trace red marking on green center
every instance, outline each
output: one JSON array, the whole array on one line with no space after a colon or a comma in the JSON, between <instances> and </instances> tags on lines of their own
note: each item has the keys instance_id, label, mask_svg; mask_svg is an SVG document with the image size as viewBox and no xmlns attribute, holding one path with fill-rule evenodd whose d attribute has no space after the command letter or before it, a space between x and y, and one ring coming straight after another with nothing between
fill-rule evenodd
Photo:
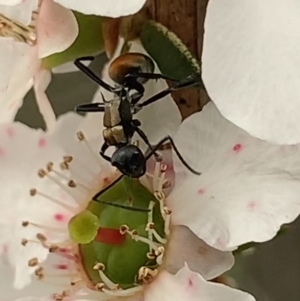
<instances>
[{"instance_id":1,"label":"red marking on green center","mask_svg":"<svg viewBox=\"0 0 300 301\"><path fill-rule=\"evenodd\" d=\"M119 230L119 229L104 228L100 228L99 227L98 232L94 240L95 242L99 242L111 245L118 245L123 243L125 239L125 235L122 235Z\"/></svg>"}]
</instances>

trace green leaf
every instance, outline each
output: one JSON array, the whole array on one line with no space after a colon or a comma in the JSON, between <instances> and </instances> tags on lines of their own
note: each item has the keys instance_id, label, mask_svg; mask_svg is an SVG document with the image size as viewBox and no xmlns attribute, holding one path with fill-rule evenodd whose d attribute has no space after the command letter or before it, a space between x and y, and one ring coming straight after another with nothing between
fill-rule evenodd
<instances>
[{"instance_id":1,"label":"green leaf","mask_svg":"<svg viewBox=\"0 0 300 301\"><path fill-rule=\"evenodd\" d=\"M77 12L73 12L77 20L79 28L79 33L75 41L69 48L62 52L53 54L47 57L42 60L42 64L43 68L48 69L55 67L74 60L79 57L94 55L99 54L104 48L104 43L102 33L102 18L98 16L90 15L84 15Z\"/></svg>"},{"instance_id":2,"label":"green leaf","mask_svg":"<svg viewBox=\"0 0 300 301\"><path fill-rule=\"evenodd\" d=\"M183 43L176 35L161 24L154 21L148 21L143 25L140 37L143 47L156 62L162 74L178 80L182 80L193 74L201 74L201 69L200 64Z\"/></svg>"}]
</instances>

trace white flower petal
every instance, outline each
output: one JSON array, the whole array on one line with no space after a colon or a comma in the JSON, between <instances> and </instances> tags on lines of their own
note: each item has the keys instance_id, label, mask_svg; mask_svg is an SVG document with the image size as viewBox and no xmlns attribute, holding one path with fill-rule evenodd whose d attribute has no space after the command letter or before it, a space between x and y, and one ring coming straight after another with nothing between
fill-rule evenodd
<instances>
[{"instance_id":1,"label":"white flower petal","mask_svg":"<svg viewBox=\"0 0 300 301\"><path fill-rule=\"evenodd\" d=\"M253 301L256 300L250 294L234 289L228 287L224 285L205 281L200 274L192 272L188 267L185 267L179 271L177 275L172 275L164 271L158 277L145 291L145 301L155 301L159 300L168 301L181 301L185 300L194 301Z\"/></svg>"},{"instance_id":2,"label":"white flower petal","mask_svg":"<svg viewBox=\"0 0 300 301\"><path fill-rule=\"evenodd\" d=\"M172 212L172 220L175 224L188 226L196 235L213 247L222 250L231 250L242 244L253 241L262 242L273 238L283 224L291 222L299 215L300 209L300 153L296 146L276 146L254 138L225 119L218 111L213 103L208 103L201 112L193 115L184 121L176 137L176 142L184 158L197 170L202 172L202 176L197 176L184 169L181 164L175 165L176 179L175 187L168 199Z\"/></svg>"},{"instance_id":3,"label":"white flower petal","mask_svg":"<svg viewBox=\"0 0 300 301\"><path fill-rule=\"evenodd\" d=\"M22 0L0 0L0 5L14 6L23 2Z\"/></svg>"},{"instance_id":4,"label":"white flower petal","mask_svg":"<svg viewBox=\"0 0 300 301\"><path fill-rule=\"evenodd\" d=\"M206 279L210 280L222 274L232 268L234 262L234 258L231 252L223 252L212 248L196 236L189 228L182 226L174 226L171 231L171 235L164 264L166 269L172 274L177 272L184 267L185 263L192 267L194 271L200 274Z\"/></svg>"},{"instance_id":5,"label":"white flower petal","mask_svg":"<svg viewBox=\"0 0 300 301\"><path fill-rule=\"evenodd\" d=\"M53 299L54 298L48 297L25 297L25 298L23 297L21 298L13 300L16 301L52 301Z\"/></svg>"},{"instance_id":6,"label":"white flower petal","mask_svg":"<svg viewBox=\"0 0 300 301\"><path fill-rule=\"evenodd\" d=\"M40 112L43 117L44 120L48 131L52 131L55 127L56 121L56 117L49 99L46 93L45 92L51 81L51 72L48 70L40 70L35 74L34 81L34 90L37 103Z\"/></svg>"},{"instance_id":7,"label":"white flower petal","mask_svg":"<svg viewBox=\"0 0 300 301\"><path fill-rule=\"evenodd\" d=\"M299 116L300 102L299 66L300 62L300 33L293 28L299 28L300 24L299 14L300 8L300 2L292 0L269 0L265 1L255 0L211 0L208 5L205 23L205 29L202 65L204 82L211 98L225 117L254 136L262 139L281 144L292 144L300 142L300 120Z\"/></svg>"},{"instance_id":8,"label":"white flower petal","mask_svg":"<svg viewBox=\"0 0 300 301\"><path fill-rule=\"evenodd\" d=\"M57 291L57 287L54 287L49 284L46 285L42 282L35 282L29 286L22 290L18 290L13 287L13 271L11 267L7 264L0 264L0 284L1 298L4 300L13 300L17 298L23 298L18 300L38 301L42 301L43 299L34 298L40 296L45 296L48 294L50 295L51 292L49 288L52 288L52 293L56 289ZM35 297L27 298L23 299L25 295L26 296L35 296ZM46 298L45 300L50 300L50 298Z\"/></svg>"},{"instance_id":9,"label":"white flower petal","mask_svg":"<svg viewBox=\"0 0 300 301\"><path fill-rule=\"evenodd\" d=\"M11 19L19 22L25 25L29 25L31 21L32 15L32 11L36 9L38 5L38 0L1 0L0 3L0 13Z\"/></svg>"},{"instance_id":10,"label":"white flower petal","mask_svg":"<svg viewBox=\"0 0 300 301\"><path fill-rule=\"evenodd\" d=\"M21 243L21 239L36 240L37 233L44 233L53 243L59 239L65 239L65 233L55 232L47 233L47 230L31 225L22 228L22 222L28 221L32 223L47 225L58 228L65 227L68 220L71 215L69 210L38 194L32 197L29 192L34 187L38 192L45 193L53 198L62 199L72 205L72 200L69 195L64 192L62 188L53 181L47 177L42 179L38 175L39 169L45 168L46 160L52 160L56 167L61 162L65 152L41 131L31 129L24 125L17 123L12 124L1 124L0 129L0 180L1 184L0 188L0 192L2 196L0 204L0 243L6 246L8 259L15 269L15 288L21 288L30 283L30 274L34 272L35 268L28 266L28 261L33 257L37 257L40 263L47 258L49 251L41 246L41 244L28 242L25 248ZM60 183L62 179L58 177ZM60 216L59 220L56 215Z\"/></svg>"},{"instance_id":11,"label":"white flower petal","mask_svg":"<svg viewBox=\"0 0 300 301\"><path fill-rule=\"evenodd\" d=\"M31 47L23 43L17 42L10 38L0 38L0 111L0 122L8 122L13 120L19 108L22 104L23 98L27 92L32 87L33 81L33 75L36 71L39 65L39 62L36 58L36 47Z\"/></svg>"},{"instance_id":12,"label":"white flower petal","mask_svg":"<svg viewBox=\"0 0 300 301\"><path fill-rule=\"evenodd\" d=\"M61 52L65 50L71 46L75 40L78 34L78 25L76 19L74 15L71 11L56 3L51 0L43 0L39 15L38 22L38 29L37 33L38 43L38 54L39 58L45 57L54 53Z\"/></svg>"},{"instance_id":13,"label":"white flower petal","mask_svg":"<svg viewBox=\"0 0 300 301\"><path fill-rule=\"evenodd\" d=\"M78 11L85 14L91 14L116 18L117 17L133 14L137 12L142 8L146 1L147 0L133 0L126 2L122 0L106 1L108 0L75 0L77 1L69 0L53 0L56 2L70 9Z\"/></svg>"}]
</instances>

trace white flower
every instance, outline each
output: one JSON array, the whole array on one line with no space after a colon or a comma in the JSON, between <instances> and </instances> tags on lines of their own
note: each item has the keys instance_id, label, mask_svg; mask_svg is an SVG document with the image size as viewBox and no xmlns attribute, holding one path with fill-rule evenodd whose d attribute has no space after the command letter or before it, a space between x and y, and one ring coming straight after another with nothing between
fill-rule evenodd
<instances>
[{"instance_id":1,"label":"white flower","mask_svg":"<svg viewBox=\"0 0 300 301\"><path fill-rule=\"evenodd\" d=\"M124 295L142 294L143 286L132 287L127 290L110 290L117 284L108 279L104 271L92 261L92 266L84 260L88 258L82 248L79 254L78 246L70 237L74 231L69 230L70 225L69 221L87 208L93 196L116 177L116 173L110 164L102 160L98 153L101 143L102 115L98 114L82 117L70 113L60 119L51 135L37 130L30 129L24 125L16 123L12 124L0 125L0 134L2 158L0 176L1 181L0 193L4 196L0 206L0 241L5 247L7 257L15 272L15 287L21 288L29 284L32 275L48 283L59 282L66 285L61 289L50 292L58 299L71 294L73 299L86 297L86 299L116 297ZM153 176L148 175L150 191L160 200L161 209L146 214L149 225L158 218L164 225L163 232L154 229L147 238L133 233L135 229L128 229L121 235L118 229L103 226L99 228L95 243L104 241L109 245L113 241L118 244L123 236L139 241L152 251L155 244L159 246L155 254L158 266L163 265L160 269L175 273L184 267L185 262L206 279L211 279L230 269L233 264L233 255L229 252L222 252L210 247L183 225L170 224L171 212L163 206L168 206L168 198L164 196L163 187L168 183L165 179L165 169L160 170L160 164L157 164ZM174 111L176 106L171 97L159 101L150 109L153 115L143 114L136 115L145 125L144 129L152 140L159 139L157 133L174 132L180 122L179 113L174 116L166 115L166 110ZM127 218L132 217L130 223L136 219L136 213L106 205L105 214L109 221L116 213ZM97 268L106 286L102 289L100 283L88 281L82 267ZM129 249L129 260L123 256L117 256L118 260L125 259L129 264L135 260L141 250ZM140 270L142 282L155 278L156 268L152 273L148 269ZM153 81L146 84L146 89L150 90L151 86L166 87L166 83ZM165 120L165 128L150 126L149 118L154 125L163 124L161 120ZM138 187L145 192L139 194L139 199L144 196L146 190L140 183ZM14 202L14 211L7 207L10 202ZM151 240L161 235L154 244ZM90 231L84 228L86 233ZM181 184L176 182L175 186Z\"/></svg>"},{"instance_id":2,"label":"white flower","mask_svg":"<svg viewBox=\"0 0 300 301\"><path fill-rule=\"evenodd\" d=\"M0 5L0 24L2 24L0 31L0 42L1 46L0 55L0 69L1 73L0 94L0 122L7 122L12 121L22 103L23 98L29 89L34 85L35 92L40 111L44 117L48 130L54 126L55 116L44 91L50 82L51 76L49 71L41 70L41 59L51 54L65 50L73 43L78 33L78 26L75 18L72 12L51 0L43 0L39 8L36 0L27 0L14 6L4 5Z\"/></svg>"},{"instance_id":3,"label":"white flower","mask_svg":"<svg viewBox=\"0 0 300 301\"><path fill-rule=\"evenodd\" d=\"M188 173L177 165L176 176L182 178L182 182L174 189L169 197L171 202L170 206L174 213L172 217L175 223L187 225L197 235L210 245L221 250L232 250L245 243L253 241L262 242L273 238L282 225L293 221L300 214L300 181L300 154L297 146L276 146L254 138L222 117L213 103L210 103L204 107L203 112L194 114L183 122L176 136L176 141L182 154L195 169L202 172L200 178ZM183 209L177 210L182 206L180 202L181 199L188 200ZM194 212L187 216L187 212Z\"/></svg>"},{"instance_id":4,"label":"white flower","mask_svg":"<svg viewBox=\"0 0 300 301\"><path fill-rule=\"evenodd\" d=\"M230 251L242 244L253 241L260 242L268 240L275 236L281 225L293 221L300 212L300 163L299 149L292 146L275 146L252 137L222 117L212 102L201 111L186 119L177 130L180 119L178 114L170 114L176 107L170 96L144 109L134 117L141 120L144 130L154 144L167 133L173 133L177 145L182 155L193 168L202 172L201 177L188 172L175 158L175 181L168 195L165 188L168 184L164 165L157 164L153 173L140 181L149 187L150 195L139 182L131 182L129 187L123 181L108 190L105 201L128 200L128 191L134 206L149 204L146 223L132 228L128 227L138 221L138 213L111 206L98 205L91 199L117 176L112 166L97 155L103 139L101 135L103 117L101 113L82 117L70 113L59 120L54 131L47 134L18 123L0 125L0 226L0 241L15 272L15 287L21 288L30 283L32 273L40 280L52 283L58 281L65 286L59 291L51 291L57 300L70 296L74 299L105 300L126 295L130 300L151 298L163 293L162 286L176 280L166 272L192 275L184 266L185 262L193 270L198 290L203 284L203 291L215 295L217 301L219 287L205 282L200 275L206 279L211 279L229 269L234 262ZM132 264L136 267L140 285L127 287L109 277L125 277ZM156 264L150 267L145 263L134 265L143 253L141 245L150 250L147 256L154 256ZM146 84L146 91L153 94L167 86L163 81L151 81ZM102 226L97 228L85 209L98 215ZM79 245L74 242L83 239L91 239L94 243ZM115 254L115 259L102 257L107 253L103 246ZM241 300L253 300L247 295L241 294ZM87 221L82 224L75 222L83 216ZM141 243L139 248L132 247L131 242ZM233 291L228 290L228 300L232 299ZM178 297L191 291L178 291ZM172 291L168 290L166 300L170 299ZM110 247L115 244L124 246L120 248ZM135 45L134 51L143 51ZM90 237L95 229L97 235ZM89 249L95 243L96 249ZM152 204L151 198L158 199ZM103 256L96 259L92 256Z\"/></svg>"},{"instance_id":5,"label":"white flower","mask_svg":"<svg viewBox=\"0 0 300 301\"><path fill-rule=\"evenodd\" d=\"M256 137L279 144L294 144L300 142L300 120L299 116L300 104L299 66L300 60L300 37L298 31L294 29L299 27L298 12L300 8L300 3L292 0L283 1L279 0L266 1L254 0L250 1L246 0L211 0L208 5L205 23L205 29L203 55L203 79L211 98L216 104L222 115L238 126Z\"/></svg>"},{"instance_id":6,"label":"white flower","mask_svg":"<svg viewBox=\"0 0 300 301\"><path fill-rule=\"evenodd\" d=\"M228 287L224 285L206 281L201 275L191 271L186 264L175 276L165 271L160 274L158 279L146 289L144 298L137 297L135 300L155 301L159 299L165 301L180 301L185 300L196 301L204 301L212 299L216 301L230 301L234 300L239 301L254 301L254 298L248 294L242 292ZM8 281L7 276L11 274L10 270L5 266L1 266L1 272L0 279L7 285L1 291L2 297L8 300L23 301L53 301L53 298L48 298L44 295L46 290L36 283L30 286L30 289L19 291L14 290ZM79 301L80 300L85 297L91 297L91 295L84 294L84 292L81 292ZM98 300L95 294L95 301ZM121 298L125 301L128 298Z\"/></svg>"},{"instance_id":7,"label":"white flower","mask_svg":"<svg viewBox=\"0 0 300 301\"><path fill-rule=\"evenodd\" d=\"M85 14L93 14L103 16L112 17L116 18L117 17L129 15L133 14L137 12L142 8L146 1L147 0L133 0L125 2L122 0L115 0L111 1L103 0L79 0L75 1L71 0L53 0L56 2L70 9L78 11Z\"/></svg>"}]
</instances>

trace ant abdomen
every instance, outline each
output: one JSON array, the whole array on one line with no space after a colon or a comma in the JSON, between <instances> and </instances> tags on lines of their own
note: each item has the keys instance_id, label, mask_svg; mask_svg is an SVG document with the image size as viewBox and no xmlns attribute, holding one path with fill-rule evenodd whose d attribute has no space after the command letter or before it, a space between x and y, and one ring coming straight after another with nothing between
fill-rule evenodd
<instances>
[{"instance_id":1,"label":"ant abdomen","mask_svg":"<svg viewBox=\"0 0 300 301\"><path fill-rule=\"evenodd\" d=\"M124 85L128 79L125 77L129 74L148 73L153 73L155 67L153 62L151 58L141 53L126 53L119 56L111 62L108 72L111 79L120 85ZM141 84L147 83L148 79L140 77L135 79L135 80Z\"/></svg>"}]
</instances>

